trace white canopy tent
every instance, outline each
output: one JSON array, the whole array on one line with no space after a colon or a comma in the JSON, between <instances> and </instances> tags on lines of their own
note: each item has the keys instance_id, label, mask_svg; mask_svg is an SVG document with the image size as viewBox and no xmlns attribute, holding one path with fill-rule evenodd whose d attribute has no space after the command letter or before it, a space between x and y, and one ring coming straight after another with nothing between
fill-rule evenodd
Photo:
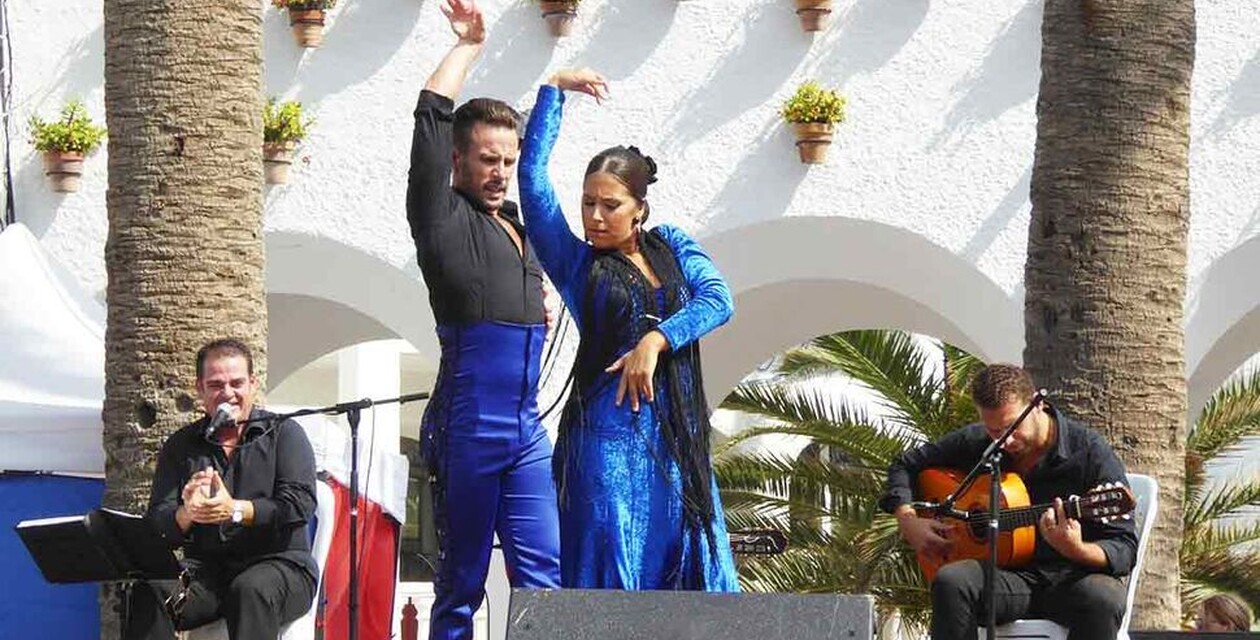
<instances>
[{"instance_id":1,"label":"white canopy tent","mask_svg":"<svg viewBox=\"0 0 1260 640\"><path fill-rule=\"evenodd\" d=\"M33 234L18 222L0 231L0 470L50 472L99 475L104 471L101 407L104 392L104 340L105 310L67 274L47 258Z\"/></svg>"}]
</instances>

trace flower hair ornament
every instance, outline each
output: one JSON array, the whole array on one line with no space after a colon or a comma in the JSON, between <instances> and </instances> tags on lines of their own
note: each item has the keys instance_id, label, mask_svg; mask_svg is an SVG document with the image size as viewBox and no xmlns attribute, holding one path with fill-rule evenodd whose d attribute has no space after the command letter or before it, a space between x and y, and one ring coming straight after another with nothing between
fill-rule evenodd
<instances>
[{"instance_id":1,"label":"flower hair ornament","mask_svg":"<svg viewBox=\"0 0 1260 640\"><path fill-rule=\"evenodd\" d=\"M657 180L657 174L658 168L656 163L652 157L645 154L636 146L632 145L626 148L634 154L640 157L646 164L648 168L647 177L647 184L654 184Z\"/></svg>"}]
</instances>

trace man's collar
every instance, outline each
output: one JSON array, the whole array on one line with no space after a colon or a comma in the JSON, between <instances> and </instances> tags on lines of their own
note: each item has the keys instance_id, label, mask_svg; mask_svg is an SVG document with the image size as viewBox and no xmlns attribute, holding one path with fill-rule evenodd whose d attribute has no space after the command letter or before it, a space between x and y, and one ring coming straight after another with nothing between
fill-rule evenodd
<instances>
[{"instance_id":1,"label":"man's collar","mask_svg":"<svg viewBox=\"0 0 1260 640\"><path fill-rule=\"evenodd\" d=\"M1045 414L1052 420L1054 442L1046 454L1058 461L1063 461L1069 459L1073 453L1070 442L1066 436L1067 426L1067 418L1060 413L1053 405L1046 403L1044 407Z\"/></svg>"},{"instance_id":2,"label":"man's collar","mask_svg":"<svg viewBox=\"0 0 1260 640\"><path fill-rule=\"evenodd\" d=\"M520 221L519 208L517 204L506 199L496 214L519 225ZM470 195L464 192L457 187L454 187L455 191L473 208L477 211L483 213L488 214L492 213L481 200Z\"/></svg>"}]
</instances>

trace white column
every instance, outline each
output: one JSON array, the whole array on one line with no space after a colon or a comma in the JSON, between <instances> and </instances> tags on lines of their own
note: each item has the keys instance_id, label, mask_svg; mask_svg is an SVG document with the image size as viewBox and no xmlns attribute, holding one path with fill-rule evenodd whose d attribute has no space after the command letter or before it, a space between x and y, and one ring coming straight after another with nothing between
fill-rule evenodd
<instances>
[{"instance_id":1,"label":"white column","mask_svg":"<svg viewBox=\"0 0 1260 640\"><path fill-rule=\"evenodd\" d=\"M345 402L367 398L380 400L398 397L400 393L400 350L397 341L385 340L364 343L343 349L338 354L338 402ZM387 404L373 407L362 413L359 425L359 448L362 456L374 443L377 451L398 454L399 450L400 426L399 404Z\"/></svg>"}]
</instances>

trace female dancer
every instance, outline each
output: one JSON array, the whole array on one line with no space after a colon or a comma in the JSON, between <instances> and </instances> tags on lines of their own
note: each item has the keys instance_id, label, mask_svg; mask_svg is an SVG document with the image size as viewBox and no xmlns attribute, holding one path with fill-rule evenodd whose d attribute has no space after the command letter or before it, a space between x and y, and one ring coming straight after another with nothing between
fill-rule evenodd
<instances>
[{"instance_id":1,"label":"female dancer","mask_svg":"<svg viewBox=\"0 0 1260 640\"><path fill-rule=\"evenodd\" d=\"M648 219L647 186L655 181L656 163L633 147L614 147L599 153L589 162L583 187L582 218L586 242L570 232L548 177L547 163L559 130L565 90L576 90L603 99L607 86L598 74L584 70L560 72L541 88L527 130L519 168L522 209L528 235L544 267L562 295L579 328L581 341L575 366L575 386L562 417L554 461L560 503L562 584L566 587L738 591L738 584L709 455L709 420L703 389L697 340L731 318L732 301L729 289L709 257L681 229L663 224L645 232L642 224Z\"/></svg>"}]
</instances>

